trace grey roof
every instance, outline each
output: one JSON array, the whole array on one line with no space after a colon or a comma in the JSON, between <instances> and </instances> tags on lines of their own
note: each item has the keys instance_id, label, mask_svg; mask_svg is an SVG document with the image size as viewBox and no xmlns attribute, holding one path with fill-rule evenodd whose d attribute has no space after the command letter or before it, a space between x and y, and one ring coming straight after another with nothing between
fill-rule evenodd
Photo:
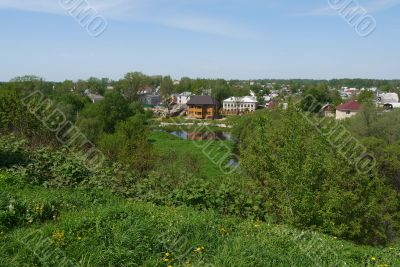
<instances>
[{"instance_id":1,"label":"grey roof","mask_svg":"<svg viewBox=\"0 0 400 267\"><path fill-rule=\"evenodd\" d=\"M215 105L216 103L216 101L210 96L192 96L190 100L187 104L190 105Z\"/></svg>"},{"instance_id":2,"label":"grey roof","mask_svg":"<svg viewBox=\"0 0 400 267\"><path fill-rule=\"evenodd\" d=\"M96 94L88 94L88 97L92 100L98 102L96 101L100 101L104 99L104 97L100 95Z\"/></svg>"}]
</instances>

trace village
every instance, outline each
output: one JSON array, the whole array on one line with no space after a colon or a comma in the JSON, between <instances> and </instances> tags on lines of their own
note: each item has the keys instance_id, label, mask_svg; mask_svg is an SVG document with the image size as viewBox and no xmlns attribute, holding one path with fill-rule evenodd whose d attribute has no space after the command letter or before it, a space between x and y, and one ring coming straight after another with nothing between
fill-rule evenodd
<instances>
[{"instance_id":1,"label":"village","mask_svg":"<svg viewBox=\"0 0 400 267\"><path fill-rule=\"evenodd\" d=\"M145 84L138 94L138 99L146 108L150 110L157 116L162 118L181 117L193 120L219 120L231 116L239 116L265 109L287 109L289 99L297 99L301 97L300 90L293 94L286 85L275 91L273 84L268 84L269 93L264 95L257 94L253 91L249 89L249 94L245 96L232 96L223 100L220 102L212 96L212 89L202 90L202 95L196 95L191 92L185 92L172 94L167 99L163 99L160 93L160 86L154 87ZM366 88L342 87L337 92L343 101L337 105L330 103L317 103L321 105L319 115L323 117L330 117L341 120L353 117L361 111L363 106L356 98L361 94L367 92L374 97L373 102L377 107L381 108L386 112L400 107L399 97L397 93L391 92L380 92L377 87ZM103 95L90 93L87 89L85 93L90 99L94 103L104 100ZM108 86L106 90L110 91L114 90L113 86ZM179 85L179 81L175 80L173 85ZM256 82L249 82L252 86Z\"/></svg>"}]
</instances>

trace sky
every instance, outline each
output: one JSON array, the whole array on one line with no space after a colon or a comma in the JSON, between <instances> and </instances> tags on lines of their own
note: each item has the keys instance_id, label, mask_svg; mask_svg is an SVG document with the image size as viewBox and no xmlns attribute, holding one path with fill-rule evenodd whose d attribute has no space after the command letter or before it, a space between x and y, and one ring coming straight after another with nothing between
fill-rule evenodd
<instances>
[{"instance_id":1,"label":"sky","mask_svg":"<svg viewBox=\"0 0 400 267\"><path fill-rule=\"evenodd\" d=\"M150 75L170 75L177 80L182 77L201 78L249 79L292 79L296 78L311 79L354 78L400 79L400 0L310 0L306 1L286 0L51 0L0 0L0 81L7 81L14 77L24 75L37 75L51 81L86 79L90 77L106 77L116 80L122 78L126 72L140 71ZM339 11L348 3L350 12L361 8L359 21L351 23ZM368 36L361 36L363 24L361 22L375 21L376 25ZM73 11L77 4L83 11L91 9L90 15L82 22ZM97 24L99 31L94 31Z\"/></svg>"}]
</instances>

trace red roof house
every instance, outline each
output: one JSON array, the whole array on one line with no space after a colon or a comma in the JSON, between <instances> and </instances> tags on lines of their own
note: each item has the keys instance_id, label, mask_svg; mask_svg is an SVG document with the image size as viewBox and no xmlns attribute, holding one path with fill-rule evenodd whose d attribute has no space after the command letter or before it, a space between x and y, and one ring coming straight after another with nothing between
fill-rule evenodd
<instances>
[{"instance_id":1,"label":"red roof house","mask_svg":"<svg viewBox=\"0 0 400 267\"><path fill-rule=\"evenodd\" d=\"M349 118L355 115L361 110L362 106L358 101L354 100L355 101L348 102L340 105L336 107L336 119L340 120Z\"/></svg>"},{"instance_id":2,"label":"red roof house","mask_svg":"<svg viewBox=\"0 0 400 267\"><path fill-rule=\"evenodd\" d=\"M358 101L355 100L353 101L342 104L338 106L337 106L336 110L345 111L360 111L362 106L361 105Z\"/></svg>"}]
</instances>

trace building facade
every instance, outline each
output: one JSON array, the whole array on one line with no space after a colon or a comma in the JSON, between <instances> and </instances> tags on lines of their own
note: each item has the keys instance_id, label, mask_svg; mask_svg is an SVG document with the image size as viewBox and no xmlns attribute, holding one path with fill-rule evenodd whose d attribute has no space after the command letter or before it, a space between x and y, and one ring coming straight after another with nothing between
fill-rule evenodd
<instances>
[{"instance_id":1,"label":"building facade","mask_svg":"<svg viewBox=\"0 0 400 267\"><path fill-rule=\"evenodd\" d=\"M187 103L188 107L187 116L191 118L202 119L212 119L216 118L217 114L217 110L218 105L215 99L214 99L210 96L192 96L190 100Z\"/></svg>"},{"instance_id":2,"label":"building facade","mask_svg":"<svg viewBox=\"0 0 400 267\"><path fill-rule=\"evenodd\" d=\"M148 105L156 106L161 104L161 96L156 94L151 94L151 93L149 94L143 94L139 96L139 99L143 104Z\"/></svg>"},{"instance_id":3,"label":"building facade","mask_svg":"<svg viewBox=\"0 0 400 267\"><path fill-rule=\"evenodd\" d=\"M335 116L335 111L334 106L328 103L323 106L322 107L319 113L321 117L330 117L334 118Z\"/></svg>"},{"instance_id":4,"label":"building facade","mask_svg":"<svg viewBox=\"0 0 400 267\"><path fill-rule=\"evenodd\" d=\"M187 105L187 104L190 99L192 95L192 93L190 92L183 92L183 93L176 95L176 104L181 105Z\"/></svg>"},{"instance_id":5,"label":"building facade","mask_svg":"<svg viewBox=\"0 0 400 267\"><path fill-rule=\"evenodd\" d=\"M361 110L361 105L357 100L356 102L355 100L350 102L342 104L336 107L336 119L338 120L342 120L350 118L358 114Z\"/></svg>"},{"instance_id":6,"label":"building facade","mask_svg":"<svg viewBox=\"0 0 400 267\"><path fill-rule=\"evenodd\" d=\"M247 97L231 97L223 101L223 114L228 115L235 115L247 113L254 112L257 108L258 103L255 97L249 96L245 96Z\"/></svg>"}]
</instances>

